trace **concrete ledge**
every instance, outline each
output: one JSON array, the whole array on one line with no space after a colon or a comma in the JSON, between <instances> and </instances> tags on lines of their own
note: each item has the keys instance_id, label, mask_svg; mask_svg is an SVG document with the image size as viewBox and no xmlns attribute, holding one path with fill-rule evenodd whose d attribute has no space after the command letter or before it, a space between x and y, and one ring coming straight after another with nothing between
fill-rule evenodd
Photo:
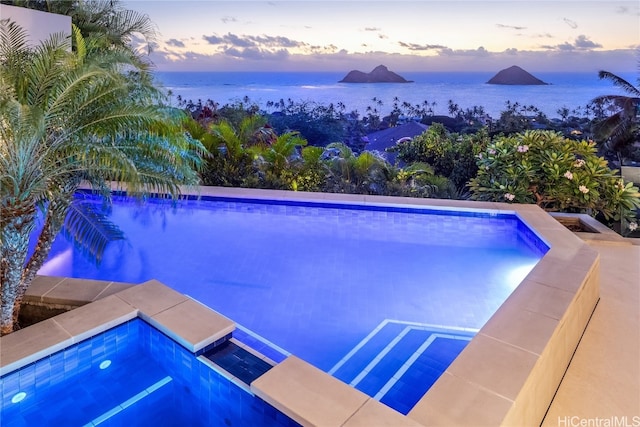
<instances>
[{"instance_id":1,"label":"concrete ledge","mask_svg":"<svg viewBox=\"0 0 640 427\"><path fill-rule=\"evenodd\" d=\"M258 396L295 421L305 426L341 426L370 399L367 395L348 385L294 356L291 356L251 383L251 390Z\"/></svg>"},{"instance_id":2,"label":"concrete ledge","mask_svg":"<svg viewBox=\"0 0 640 427\"><path fill-rule=\"evenodd\" d=\"M138 317L147 321L181 345L194 353L231 334L236 327L232 321L201 304L179 293L157 281L153 280L140 285L124 285L125 290L89 303L0 338L0 375L4 375L128 321ZM41 290L48 285L59 285L64 279L43 277L38 281ZM74 287L80 288L82 280L74 281ZM101 294L94 289L90 292L97 298ZM88 281L90 287L95 287L97 281ZM82 297L72 298L75 301L81 301ZM32 289L32 295L38 294ZM80 295L88 295L85 291Z\"/></svg>"},{"instance_id":3,"label":"concrete ledge","mask_svg":"<svg viewBox=\"0 0 640 427\"><path fill-rule=\"evenodd\" d=\"M138 310L115 296L110 296L93 303L78 308L59 315L51 319L58 324L72 336L73 343L77 343L135 318L138 316Z\"/></svg>"},{"instance_id":4,"label":"concrete ledge","mask_svg":"<svg viewBox=\"0 0 640 427\"><path fill-rule=\"evenodd\" d=\"M402 415L396 411L381 403L373 399L369 399L356 413L343 424L344 427L419 427L422 425L409 418Z\"/></svg>"},{"instance_id":5,"label":"concrete ledge","mask_svg":"<svg viewBox=\"0 0 640 427\"><path fill-rule=\"evenodd\" d=\"M38 304L45 303L51 305L74 307L80 306L100 299L134 286L129 284L96 280L90 280L48 276L36 276L25 295L24 302L32 304Z\"/></svg>"},{"instance_id":6,"label":"concrete ledge","mask_svg":"<svg viewBox=\"0 0 640 427\"><path fill-rule=\"evenodd\" d=\"M175 291L156 280L151 280L118 293L117 297L140 310L143 318L148 319L161 312L188 300L188 297Z\"/></svg>"},{"instance_id":7,"label":"concrete ledge","mask_svg":"<svg viewBox=\"0 0 640 427\"><path fill-rule=\"evenodd\" d=\"M232 333L236 324L227 318L196 301L189 299L150 317L142 313L142 317L155 327L192 352L195 353Z\"/></svg>"},{"instance_id":8,"label":"concrete ledge","mask_svg":"<svg viewBox=\"0 0 640 427\"><path fill-rule=\"evenodd\" d=\"M73 337L56 322L52 318L29 327L4 336L0 337L0 376L21 368L27 365L73 344Z\"/></svg>"},{"instance_id":9,"label":"concrete ledge","mask_svg":"<svg viewBox=\"0 0 640 427\"><path fill-rule=\"evenodd\" d=\"M588 215L584 214L558 213L554 212L549 214L561 223L576 224L579 224L590 231L577 231L573 233L585 242L597 242L599 243L608 242L612 244L630 244L625 239L625 238Z\"/></svg>"}]
</instances>

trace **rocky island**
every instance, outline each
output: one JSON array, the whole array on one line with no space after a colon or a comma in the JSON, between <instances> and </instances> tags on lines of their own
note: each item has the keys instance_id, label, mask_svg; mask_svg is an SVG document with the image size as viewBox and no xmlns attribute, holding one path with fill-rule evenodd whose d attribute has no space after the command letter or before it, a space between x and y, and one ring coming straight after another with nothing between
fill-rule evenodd
<instances>
[{"instance_id":1,"label":"rocky island","mask_svg":"<svg viewBox=\"0 0 640 427\"><path fill-rule=\"evenodd\" d=\"M537 78L518 66L512 66L499 72L487 82L488 84L511 85L546 85L548 84Z\"/></svg>"},{"instance_id":2,"label":"rocky island","mask_svg":"<svg viewBox=\"0 0 640 427\"><path fill-rule=\"evenodd\" d=\"M350 71L343 79L338 82L342 83L412 83L412 82L393 72L389 71L387 67L383 65L379 65L369 73L367 73L357 70Z\"/></svg>"}]
</instances>

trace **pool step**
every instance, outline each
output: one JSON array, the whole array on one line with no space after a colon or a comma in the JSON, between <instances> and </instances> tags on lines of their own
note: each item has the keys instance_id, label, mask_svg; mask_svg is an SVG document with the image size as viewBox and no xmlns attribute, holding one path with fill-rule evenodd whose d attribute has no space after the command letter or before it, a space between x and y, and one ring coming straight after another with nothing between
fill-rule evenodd
<instances>
[{"instance_id":1,"label":"pool step","mask_svg":"<svg viewBox=\"0 0 640 427\"><path fill-rule=\"evenodd\" d=\"M108 422L118 415L127 408L137 403L143 399L149 396L171 382L173 377L167 376L148 387L135 395L110 409L83 426L84 427L94 427L106 422Z\"/></svg>"},{"instance_id":2,"label":"pool step","mask_svg":"<svg viewBox=\"0 0 640 427\"><path fill-rule=\"evenodd\" d=\"M374 398L401 412L406 414L439 377L463 349L471 338L475 335L475 331L456 328L446 328L409 322L391 321L385 320L328 372L332 375Z\"/></svg>"},{"instance_id":3,"label":"pool step","mask_svg":"<svg viewBox=\"0 0 640 427\"><path fill-rule=\"evenodd\" d=\"M244 348L238 341L231 339L209 351L203 354L204 357L225 371L232 376L248 386L253 381L272 368L274 364L264 357L260 357Z\"/></svg>"}]
</instances>

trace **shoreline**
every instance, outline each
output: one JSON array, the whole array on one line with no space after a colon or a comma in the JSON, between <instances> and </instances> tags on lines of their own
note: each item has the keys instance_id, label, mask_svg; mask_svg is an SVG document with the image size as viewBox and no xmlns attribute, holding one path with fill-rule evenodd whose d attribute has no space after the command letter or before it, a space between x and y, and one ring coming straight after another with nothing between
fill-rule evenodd
<instances>
[{"instance_id":1,"label":"shoreline","mask_svg":"<svg viewBox=\"0 0 640 427\"><path fill-rule=\"evenodd\" d=\"M419 75L408 73L403 77L414 82L409 85L400 85L392 83L337 83L344 76L339 73L287 72L280 73L268 72L155 72L155 79L166 92L171 91L173 102L178 95L195 103L200 99L203 103L210 99L221 105L242 102L247 98L262 109L267 110L267 104L290 100L323 106L344 104L346 114L355 111L361 116L366 115L370 107L385 115L392 111L395 97L402 103L408 103L414 106L428 104L436 115L448 115L450 99L462 109L480 107L495 120L506 108L506 102L535 107L550 119L560 117L557 111L562 108L584 112L586 106L597 96L620 93L620 89L613 86L608 82L600 81L594 73L559 73L552 76L540 73L540 78L549 84L544 86L492 85L486 83L492 73L431 73ZM427 81L423 77L427 75L435 78Z\"/></svg>"}]
</instances>

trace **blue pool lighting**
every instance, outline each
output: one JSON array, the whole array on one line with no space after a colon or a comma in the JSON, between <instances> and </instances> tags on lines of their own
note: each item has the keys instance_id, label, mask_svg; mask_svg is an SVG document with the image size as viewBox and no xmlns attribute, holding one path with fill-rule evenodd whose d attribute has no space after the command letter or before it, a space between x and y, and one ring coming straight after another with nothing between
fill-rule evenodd
<instances>
[{"instance_id":1,"label":"blue pool lighting","mask_svg":"<svg viewBox=\"0 0 640 427\"><path fill-rule=\"evenodd\" d=\"M20 392L18 393L17 393L12 397L11 402L15 404L16 403L18 403L22 401L26 398L27 394L24 392Z\"/></svg>"},{"instance_id":2,"label":"blue pool lighting","mask_svg":"<svg viewBox=\"0 0 640 427\"><path fill-rule=\"evenodd\" d=\"M234 338L277 362L294 355L406 415L549 249L516 215L492 211L450 210L415 206L391 206L221 198L188 199L171 206L151 199L144 207L129 198L117 196L110 212L111 220L123 230L129 242L108 247L99 266L61 239L56 240L51 256L39 274L126 283L140 283L154 279L232 319L238 325ZM93 196L82 194L86 201L93 202Z\"/></svg>"}]
</instances>

